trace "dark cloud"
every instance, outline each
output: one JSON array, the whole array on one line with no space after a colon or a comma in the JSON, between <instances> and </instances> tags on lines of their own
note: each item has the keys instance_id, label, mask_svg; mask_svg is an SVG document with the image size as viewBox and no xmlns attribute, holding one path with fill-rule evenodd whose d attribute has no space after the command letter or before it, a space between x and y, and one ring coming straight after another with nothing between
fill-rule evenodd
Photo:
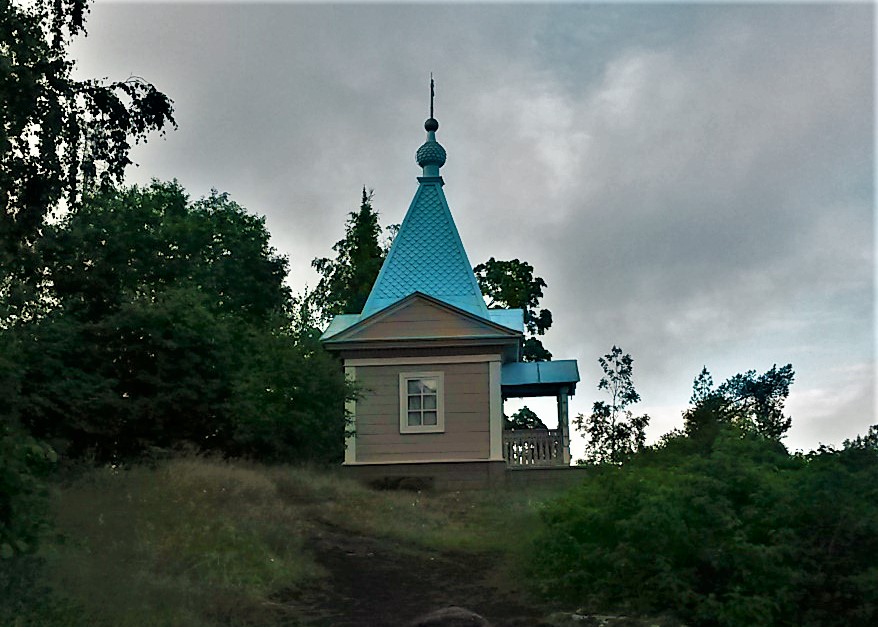
<instances>
[{"instance_id":1,"label":"dark cloud","mask_svg":"<svg viewBox=\"0 0 878 627\"><path fill-rule=\"evenodd\" d=\"M376 205L387 222L400 222L415 189L413 152L422 141L429 71L436 74L439 138L450 155L443 171L449 201L473 264L492 256L527 258L549 285L545 301L557 321L545 340L557 356L579 358L584 380L572 408L586 413L596 394L597 357L616 343L635 356L635 375L647 408L656 415L655 436L674 425L688 399L691 380L705 363L719 381L740 371L792 361L799 375L789 404L794 414L793 446L807 447L852 436L874 420L874 247L873 8L869 5L669 5L422 6L414 5L97 5L92 11L88 39L77 48L84 74L123 77L131 72L147 77L175 99L181 129L163 141L153 141L136 154L142 165L131 180L177 177L195 195L220 187L253 211L265 214L277 247L291 256L293 287L315 282L309 259L328 254L364 184L376 189Z\"/></svg>"}]
</instances>

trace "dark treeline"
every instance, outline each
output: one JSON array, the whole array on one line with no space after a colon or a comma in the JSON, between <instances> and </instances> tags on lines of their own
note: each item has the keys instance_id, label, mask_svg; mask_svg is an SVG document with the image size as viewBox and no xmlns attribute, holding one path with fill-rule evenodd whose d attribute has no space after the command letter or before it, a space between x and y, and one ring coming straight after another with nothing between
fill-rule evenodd
<instances>
[{"instance_id":1,"label":"dark treeline","mask_svg":"<svg viewBox=\"0 0 878 627\"><path fill-rule=\"evenodd\" d=\"M59 221L45 226L32 249L43 265L24 313L7 317L0 333L0 379L3 385L0 526L3 553L31 552L45 520L40 510L40 477L56 459L120 464L163 456L182 449L269 461L330 463L342 459L345 427L344 400L351 392L336 361L320 347L317 333L286 286L287 260L271 249L264 222L219 193L192 203L177 183L154 183L146 188L108 188L85 197Z\"/></svg>"},{"instance_id":2,"label":"dark treeline","mask_svg":"<svg viewBox=\"0 0 878 627\"><path fill-rule=\"evenodd\" d=\"M89 0L39 0L29 3L1 2L0 39L3 132L0 138L0 490L0 558L32 552L47 524L44 477L59 460L123 464L184 449L278 461L339 461L344 450L344 398L351 393L336 362L321 349L307 306L293 297L285 284L289 262L271 247L264 222L220 193L193 202L177 183L156 183L144 188L121 186L132 145L175 125L172 101L149 83L136 77L120 82L75 79L68 49L74 37L83 35Z\"/></svg>"},{"instance_id":3,"label":"dark treeline","mask_svg":"<svg viewBox=\"0 0 878 627\"><path fill-rule=\"evenodd\" d=\"M16 354L14 375L7 388L15 420L66 457L89 458L100 462L129 460L150 450L183 446L266 460L289 459L329 461L340 458L343 435L344 382L337 366L319 347L307 321L300 320L285 282L288 262L271 248L264 222L219 193L192 203L178 185L155 183L147 188L108 189L85 199L56 224L46 226L36 248L44 266L38 311L4 332L4 354Z\"/></svg>"}]
</instances>

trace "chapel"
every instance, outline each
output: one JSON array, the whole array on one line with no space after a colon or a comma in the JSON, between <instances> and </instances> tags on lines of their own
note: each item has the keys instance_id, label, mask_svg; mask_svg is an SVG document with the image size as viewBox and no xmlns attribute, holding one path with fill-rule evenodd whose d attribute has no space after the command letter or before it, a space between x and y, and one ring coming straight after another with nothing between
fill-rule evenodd
<instances>
[{"instance_id":1,"label":"chapel","mask_svg":"<svg viewBox=\"0 0 878 627\"><path fill-rule=\"evenodd\" d=\"M355 384L360 394L345 407L352 424L346 439L345 471L370 481L416 477L432 485L459 487L491 485L507 482L509 471L569 467L570 461L568 397L574 394L579 377L576 360L521 362L521 348L525 330L522 310L487 307L446 200L440 168L446 163L446 151L436 138L439 125L433 115L432 92L430 118L425 122L426 140L416 152L416 163L423 169L413 198L361 313L334 316L321 338L324 347L340 357L347 378ZM504 430L503 402L507 398L550 396L557 398L558 427L554 429Z\"/></svg>"}]
</instances>

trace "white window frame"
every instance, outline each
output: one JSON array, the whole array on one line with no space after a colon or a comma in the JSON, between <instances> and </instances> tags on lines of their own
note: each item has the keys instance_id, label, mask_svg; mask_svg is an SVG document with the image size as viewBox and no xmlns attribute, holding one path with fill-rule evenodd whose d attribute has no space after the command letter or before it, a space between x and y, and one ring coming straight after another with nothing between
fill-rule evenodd
<instances>
[{"instance_id":1,"label":"white window frame","mask_svg":"<svg viewBox=\"0 0 878 627\"><path fill-rule=\"evenodd\" d=\"M444 415L444 371L431 371L429 372L400 372L399 377L399 421L400 433L405 434L428 433L441 433L445 432ZM437 383L437 425L421 425L409 426L408 421L408 382L416 379L435 379Z\"/></svg>"}]
</instances>

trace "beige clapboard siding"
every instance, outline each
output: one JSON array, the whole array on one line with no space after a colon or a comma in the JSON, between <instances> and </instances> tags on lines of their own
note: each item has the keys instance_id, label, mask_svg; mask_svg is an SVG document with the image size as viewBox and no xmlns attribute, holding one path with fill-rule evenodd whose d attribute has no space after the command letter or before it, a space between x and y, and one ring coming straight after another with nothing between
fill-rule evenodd
<instances>
[{"instance_id":1,"label":"beige clapboard siding","mask_svg":"<svg viewBox=\"0 0 878 627\"><path fill-rule=\"evenodd\" d=\"M457 364L420 364L416 366L361 366L357 368L357 382L363 391L356 407L357 462L372 462L406 460L488 459L490 451L489 416L489 367L487 362ZM403 372L437 372L444 372L444 399L445 431L441 433L399 434L399 375Z\"/></svg>"},{"instance_id":2,"label":"beige clapboard siding","mask_svg":"<svg viewBox=\"0 0 878 627\"><path fill-rule=\"evenodd\" d=\"M445 462L463 460L481 460L482 456L470 456L466 453L455 453L443 454L427 452L418 452L416 453L403 453L399 454L389 453L385 453L374 455L370 453L363 456L358 455L358 459L357 463L386 463L390 464L406 462Z\"/></svg>"},{"instance_id":3,"label":"beige clapboard siding","mask_svg":"<svg viewBox=\"0 0 878 627\"><path fill-rule=\"evenodd\" d=\"M416 299L403 308L375 321L348 339L354 340L367 340L401 338L413 338L495 336L498 332L489 326L478 321L464 317L428 302Z\"/></svg>"},{"instance_id":4,"label":"beige clapboard siding","mask_svg":"<svg viewBox=\"0 0 878 627\"><path fill-rule=\"evenodd\" d=\"M386 359L394 359L414 357L421 359L425 357L456 358L470 356L482 356L488 354L500 354L503 350L503 346L509 343L509 338L498 338L496 346L481 344L464 345L462 341L451 346L447 346L439 344L432 346L428 349L409 346L405 347L356 349L342 350L338 353L344 360L371 359L378 357ZM514 337L511 341L515 341Z\"/></svg>"},{"instance_id":5,"label":"beige clapboard siding","mask_svg":"<svg viewBox=\"0 0 878 627\"><path fill-rule=\"evenodd\" d=\"M451 379L461 383L466 383L471 377L483 375L486 371L486 362L478 362L477 363L429 364L394 365L380 366L360 366L358 370L362 368L364 377L361 381L358 371L357 383L362 387L372 390L379 390L383 387L395 387L391 380L394 372L398 374L401 367L406 370L431 368L435 369L440 367L444 369L446 379ZM390 368L396 369L391 372Z\"/></svg>"},{"instance_id":6,"label":"beige clapboard siding","mask_svg":"<svg viewBox=\"0 0 878 627\"><path fill-rule=\"evenodd\" d=\"M391 452L387 452L387 443L363 444L358 442L357 448L358 454L367 454L371 453L382 454L408 455L418 453L444 454L453 452L462 454L464 453L472 457L480 457L482 446L477 442L462 440L455 443L450 450L448 441L444 440L431 441L409 442L395 445Z\"/></svg>"},{"instance_id":7,"label":"beige clapboard siding","mask_svg":"<svg viewBox=\"0 0 878 627\"><path fill-rule=\"evenodd\" d=\"M390 435L395 439L399 433L398 422L393 425L389 425L385 422L377 422L361 423L357 423L357 436L381 436ZM468 421L463 421L455 426L455 430L462 433L479 434L484 434L489 432L489 428L474 424L478 418L474 413L472 422ZM404 436L412 438L422 435L432 435L430 434L403 434Z\"/></svg>"},{"instance_id":8,"label":"beige clapboard siding","mask_svg":"<svg viewBox=\"0 0 878 627\"><path fill-rule=\"evenodd\" d=\"M390 435L398 441L414 440L423 441L422 436L433 435L440 436L444 434L415 434L411 433L399 434L399 418L391 424L390 421L373 419L369 421L357 421L357 434L374 436L383 435ZM489 425L482 425L481 415L474 412L454 417L450 424L446 417L446 433L467 433L472 434L489 433Z\"/></svg>"}]
</instances>

